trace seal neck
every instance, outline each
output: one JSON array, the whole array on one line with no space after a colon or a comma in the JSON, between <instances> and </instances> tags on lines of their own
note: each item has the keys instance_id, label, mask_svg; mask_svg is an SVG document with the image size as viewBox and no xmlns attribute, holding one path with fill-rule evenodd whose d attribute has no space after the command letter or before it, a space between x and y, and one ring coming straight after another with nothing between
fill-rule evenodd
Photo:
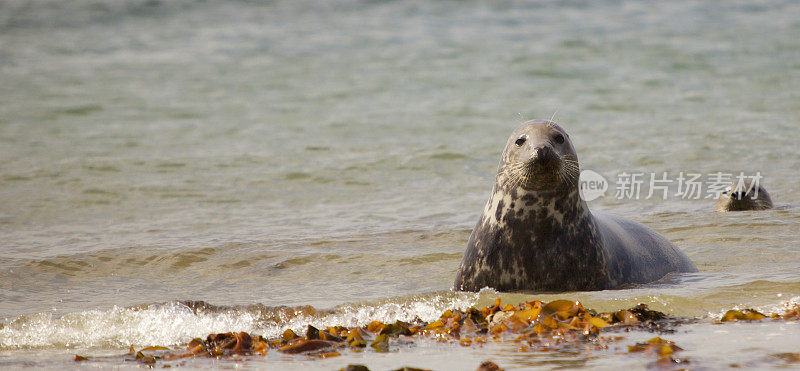
<instances>
[{"instance_id":1,"label":"seal neck","mask_svg":"<svg viewBox=\"0 0 800 371\"><path fill-rule=\"evenodd\" d=\"M571 223L576 220L588 217L589 209L585 202L580 196L577 188L573 189L538 190L529 190L522 187L505 187L501 186L493 192L491 203L504 208L500 213L513 213L514 217L541 227L551 223L554 228L562 227L565 223Z\"/></svg>"},{"instance_id":2,"label":"seal neck","mask_svg":"<svg viewBox=\"0 0 800 371\"><path fill-rule=\"evenodd\" d=\"M601 246L602 242L586 203L580 198L577 188L573 191L532 191L517 187L512 189L496 185L487 207L470 239L467 246L489 246L478 250L479 257L492 267L489 271L507 272L512 270L518 274L496 277L490 281L492 286L500 290L507 288L519 288L520 282L525 282L526 287L534 290L602 289L607 275Z\"/></svg>"}]
</instances>

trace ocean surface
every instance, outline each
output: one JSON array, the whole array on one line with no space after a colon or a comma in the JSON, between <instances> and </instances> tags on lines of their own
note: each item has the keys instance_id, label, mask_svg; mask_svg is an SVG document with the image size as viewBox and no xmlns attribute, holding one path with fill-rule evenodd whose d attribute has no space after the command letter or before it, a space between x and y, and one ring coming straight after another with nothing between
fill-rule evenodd
<instances>
[{"instance_id":1,"label":"ocean surface","mask_svg":"<svg viewBox=\"0 0 800 371\"><path fill-rule=\"evenodd\" d=\"M681 346L694 368L718 368L733 364L756 367L785 366L770 354L800 351L800 323L771 321L715 325L723 312L735 307L774 312L800 298L800 3L794 1L532 1L26 1L0 1L0 368L78 368L73 355L120 355L130 346L179 345L212 332L247 331L268 336L309 323L359 325L375 320L434 319L447 308L490 304L497 296L508 302L562 298L581 301L588 309L616 310L642 303L671 315L697 319L665 337ZM674 275L656 283L598 292L538 293L452 292L451 286L467 240L490 193L499 157L508 136L523 120L552 118L569 132L583 168L595 171L610 181L608 192L588 206L634 219L665 235L695 262L700 273ZM337 369L349 363L364 363L374 370L411 366L439 369L473 369L487 358L510 370L531 367L643 367L653 360L610 351L530 355L501 344L472 348L423 342L386 354L363 352L322 360L271 353L243 364L225 360L193 359L186 367L225 367ZM759 173L777 208L760 212L716 213L705 189L699 199L679 197L674 183L667 198L653 197L615 198L615 184L622 173L676 177L681 173ZM287 307L311 305L317 313L296 318ZM136 367L111 356L101 367ZM654 334L629 332L630 345Z\"/></svg>"}]
</instances>

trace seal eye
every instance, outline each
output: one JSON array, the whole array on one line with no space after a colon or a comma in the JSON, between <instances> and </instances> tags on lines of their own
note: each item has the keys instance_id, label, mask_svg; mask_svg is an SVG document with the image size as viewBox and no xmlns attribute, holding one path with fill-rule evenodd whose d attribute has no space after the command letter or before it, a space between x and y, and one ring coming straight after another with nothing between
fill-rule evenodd
<instances>
[{"instance_id":1,"label":"seal eye","mask_svg":"<svg viewBox=\"0 0 800 371\"><path fill-rule=\"evenodd\" d=\"M564 143L564 139L563 135L559 134L558 134L554 137L554 141L559 144L563 144Z\"/></svg>"},{"instance_id":2,"label":"seal eye","mask_svg":"<svg viewBox=\"0 0 800 371\"><path fill-rule=\"evenodd\" d=\"M519 137L515 142L515 144L519 147L523 145L525 143L526 139L525 137Z\"/></svg>"}]
</instances>

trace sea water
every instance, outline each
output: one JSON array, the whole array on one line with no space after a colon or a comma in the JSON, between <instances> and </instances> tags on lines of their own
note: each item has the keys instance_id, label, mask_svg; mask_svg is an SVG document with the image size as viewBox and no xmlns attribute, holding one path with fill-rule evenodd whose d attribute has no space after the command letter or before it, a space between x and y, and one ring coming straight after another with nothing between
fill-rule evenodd
<instances>
[{"instance_id":1,"label":"sea water","mask_svg":"<svg viewBox=\"0 0 800 371\"><path fill-rule=\"evenodd\" d=\"M74 0L0 2L0 367L68 367L75 355L124 355L129 346L179 345L212 332L247 331L267 336L311 324L362 325L372 320L434 320L445 309L491 304L497 296L510 303L561 298L581 301L588 308L610 311L644 303L669 315L696 319L670 335L696 367L782 365L770 354L799 351L800 325L796 321L713 325L726 309L753 307L769 313L800 300L800 208L800 135L800 4L792 1L662 2L574 1L148 1ZM490 193L498 160L508 135L525 119L552 119L568 130L582 166L608 179L608 192L588 205L641 222L669 238L696 263L699 273L674 275L656 283L598 292L540 293L452 292L452 282L470 233ZM408 365L438 369L472 369L488 358L509 369L529 367L642 367L653 359L600 351L535 356L498 343L474 349L421 341L415 346L385 354L367 352L320 360L271 353L244 365L260 368L339 368L348 363L364 363L376 370ZM716 213L706 188L699 197L679 196L679 173L760 175L777 208L762 212ZM617 197L618 180L637 172L645 182L640 197ZM659 192L647 198L650 175L673 180L665 200ZM197 359L186 366L233 366L232 361ZM287 307L311 305L316 314L295 317ZM632 332L627 345L654 335ZM120 358L110 357L104 366L126 366Z\"/></svg>"}]
</instances>

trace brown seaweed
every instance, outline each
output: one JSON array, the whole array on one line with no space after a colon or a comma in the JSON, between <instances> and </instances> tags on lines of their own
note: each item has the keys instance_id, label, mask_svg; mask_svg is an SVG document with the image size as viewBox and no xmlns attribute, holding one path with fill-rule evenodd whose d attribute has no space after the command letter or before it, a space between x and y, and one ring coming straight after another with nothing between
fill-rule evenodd
<instances>
[{"instance_id":1,"label":"brown seaweed","mask_svg":"<svg viewBox=\"0 0 800 371\"><path fill-rule=\"evenodd\" d=\"M757 311L750 309L746 309L742 310L730 310L725 313L721 319L721 322L738 321L753 321L762 319L767 318L765 315Z\"/></svg>"},{"instance_id":2,"label":"brown seaweed","mask_svg":"<svg viewBox=\"0 0 800 371\"><path fill-rule=\"evenodd\" d=\"M339 346L339 343L333 341L317 339L310 339L300 338L278 349L281 352L289 354L305 353L314 352L322 350L328 350Z\"/></svg>"},{"instance_id":3,"label":"brown seaweed","mask_svg":"<svg viewBox=\"0 0 800 371\"><path fill-rule=\"evenodd\" d=\"M388 324L375 320L363 326L330 326L317 328L309 324L302 337L290 329L271 339L243 332L209 334L205 339L197 338L191 340L183 350L174 350L156 345L136 350L132 345L125 359L150 366L160 361L172 361L190 357L266 356L270 348L285 354L299 354L322 358L335 357L344 352L382 352L397 351L416 339L428 338L465 347L480 347L488 341L516 343L521 351L547 351L582 344L599 349L608 348L608 344L625 339L620 336L600 336L605 332L630 328L667 332L665 328L675 325L677 319L669 317L642 304L632 308L608 313L599 313L585 308L579 301L555 300L550 302L532 301L516 305L506 304L497 299L492 305L481 308L451 309L444 311L438 319L428 322L417 319L411 322L397 321ZM628 353L652 355L659 363L687 363L686 359L678 359L673 356L682 349L669 340L657 337L629 346ZM800 318L800 307L793 303L781 314L766 315L751 309L729 310L719 322L783 319L795 320ZM771 356L793 363L798 361L797 353L779 353ZM487 361L478 366L478 371L500 370L499 366ZM73 359L77 362L92 361L89 357L77 355ZM363 365L348 365L349 370L365 370ZM314 313L313 309L303 308L301 313ZM205 310L201 304L195 304L195 310Z\"/></svg>"},{"instance_id":4,"label":"brown seaweed","mask_svg":"<svg viewBox=\"0 0 800 371\"><path fill-rule=\"evenodd\" d=\"M628 347L629 353L634 353L641 352L647 354L657 356L657 363L666 363L670 364L675 363L688 363L688 361L684 359L673 358L674 353L684 350L682 348L674 344L674 342L663 339L659 337L655 337L645 342L636 344Z\"/></svg>"},{"instance_id":5,"label":"brown seaweed","mask_svg":"<svg viewBox=\"0 0 800 371\"><path fill-rule=\"evenodd\" d=\"M489 361L484 361L484 362L480 364L476 371L505 371L493 362Z\"/></svg>"}]
</instances>

